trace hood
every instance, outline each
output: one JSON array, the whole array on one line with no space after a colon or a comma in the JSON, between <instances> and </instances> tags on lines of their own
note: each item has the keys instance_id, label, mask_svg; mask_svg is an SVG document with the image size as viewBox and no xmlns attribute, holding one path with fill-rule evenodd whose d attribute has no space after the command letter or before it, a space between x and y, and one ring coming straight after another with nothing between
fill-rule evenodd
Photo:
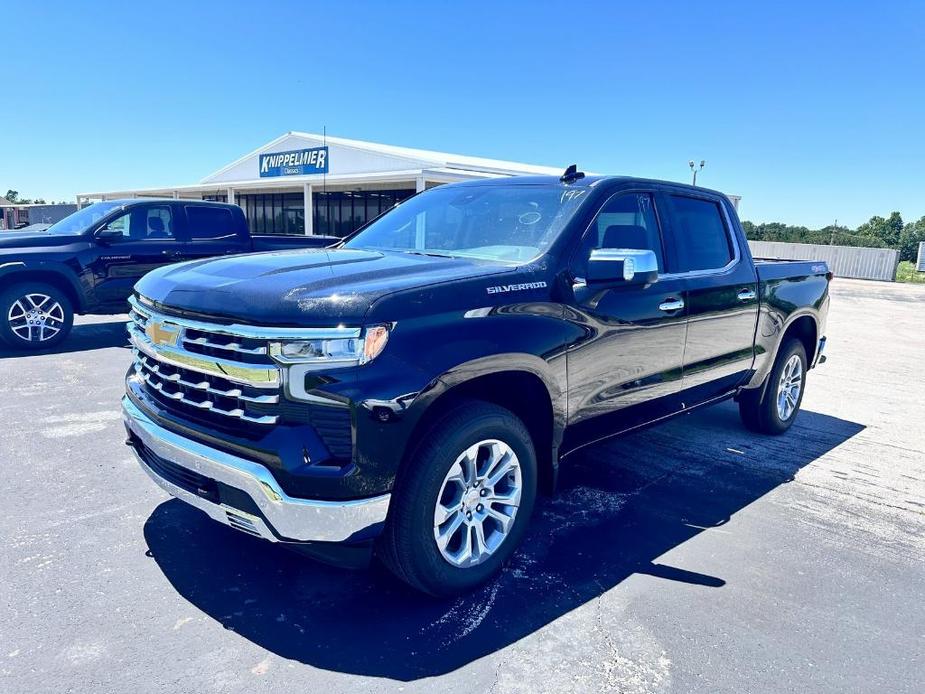
<instances>
[{"instance_id":1,"label":"hood","mask_svg":"<svg viewBox=\"0 0 925 694\"><path fill-rule=\"evenodd\" d=\"M36 248L43 248L65 246L85 239L80 235L66 235L50 234L46 232L12 232L0 231L0 254L7 249Z\"/></svg>"},{"instance_id":2,"label":"hood","mask_svg":"<svg viewBox=\"0 0 925 694\"><path fill-rule=\"evenodd\" d=\"M509 267L477 260L416 255L411 253L345 249L294 249L177 264L149 273L135 286L139 293L165 307L208 316L224 317L249 324L304 327L360 324L373 301L396 291L509 271Z\"/></svg>"}]
</instances>

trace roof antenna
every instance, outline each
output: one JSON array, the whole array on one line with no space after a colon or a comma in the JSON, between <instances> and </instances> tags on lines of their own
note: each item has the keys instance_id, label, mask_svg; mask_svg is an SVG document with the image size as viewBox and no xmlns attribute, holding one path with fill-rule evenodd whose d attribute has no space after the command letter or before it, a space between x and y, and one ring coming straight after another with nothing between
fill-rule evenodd
<instances>
[{"instance_id":1,"label":"roof antenna","mask_svg":"<svg viewBox=\"0 0 925 694\"><path fill-rule=\"evenodd\" d=\"M558 179L562 182L568 184L586 177L584 173L577 170L577 164L573 164L568 166L563 175Z\"/></svg>"}]
</instances>

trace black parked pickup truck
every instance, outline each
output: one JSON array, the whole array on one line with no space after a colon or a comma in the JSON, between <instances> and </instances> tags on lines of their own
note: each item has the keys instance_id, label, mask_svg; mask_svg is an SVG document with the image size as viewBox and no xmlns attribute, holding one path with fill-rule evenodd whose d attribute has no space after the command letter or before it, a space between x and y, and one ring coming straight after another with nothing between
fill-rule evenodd
<instances>
[{"instance_id":1,"label":"black parked pickup truck","mask_svg":"<svg viewBox=\"0 0 925 694\"><path fill-rule=\"evenodd\" d=\"M335 563L358 564L374 553L401 579L430 594L463 592L494 574L524 536L538 490L553 491L559 464L584 445L728 398L737 398L744 423L756 432L783 434L797 417L809 370L821 360L831 277L824 262L754 262L734 210L726 196L700 188L624 177L586 177L570 168L562 177L513 178L442 186L411 197L333 249L278 252L179 264L150 273L136 285L129 329L135 352L123 405L129 443L147 473L166 491L238 530Z\"/></svg>"},{"instance_id":2,"label":"black parked pickup truck","mask_svg":"<svg viewBox=\"0 0 925 694\"><path fill-rule=\"evenodd\" d=\"M74 314L102 314L125 313L128 308L126 302L136 281L155 268L180 261L263 250L329 245L338 239L320 236L251 236L242 210L237 206L211 202L151 198L99 202L76 212L39 233L0 233L0 342L21 350L53 348L66 337L72 326Z\"/></svg>"}]
</instances>

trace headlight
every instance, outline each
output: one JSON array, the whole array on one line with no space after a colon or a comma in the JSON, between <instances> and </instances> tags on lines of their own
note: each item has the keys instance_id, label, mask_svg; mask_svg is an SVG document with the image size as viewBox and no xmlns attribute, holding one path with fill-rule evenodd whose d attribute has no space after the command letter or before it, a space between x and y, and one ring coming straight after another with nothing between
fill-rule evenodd
<instances>
[{"instance_id":1,"label":"headlight","mask_svg":"<svg viewBox=\"0 0 925 694\"><path fill-rule=\"evenodd\" d=\"M382 325L367 327L359 336L332 337L276 342L270 344L270 354L277 361L284 364L301 364L324 368L354 366L369 362L381 353L388 341L389 327Z\"/></svg>"}]
</instances>

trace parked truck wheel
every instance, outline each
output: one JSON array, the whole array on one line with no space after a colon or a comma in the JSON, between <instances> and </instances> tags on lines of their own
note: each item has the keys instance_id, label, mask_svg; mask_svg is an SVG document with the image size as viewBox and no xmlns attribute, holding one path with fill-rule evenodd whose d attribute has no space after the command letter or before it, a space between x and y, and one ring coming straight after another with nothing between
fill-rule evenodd
<instances>
[{"instance_id":1,"label":"parked truck wheel","mask_svg":"<svg viewBox=\"0 0 925 694\"><path fill-rule=\"evenodd\" d=\"M55 287L44 283L29 282L14 285L0 292L0 338L7 345L16 349L32 351L53 348L66 338L72 327L74 318L73 309L66 295Z\"/></svg>"},{"instance_id":2,"label":"parked truck wheel","mask_svg":"<svg viewBox=\"0 0 925 694\"><path fill-rule=\"evenodd\" d=\"M535 503L537 474L535 451L528 431L519 418L504 408L484 402L468 402L452 410L426 433L397 480L379 553L384 564L397 576L417 589L436 596L446 596L465 592L496 574L522 540Z\"/></svg>"},{"instance_id":3,"label":"parked truck wheel","mask_svg":"<svg viewBox=\"0 0 925 694\"><path fill-rule=\"evenodd\" d=\"M790 338L781 347L764 388L757 388L743 391L739 398L739 411L743 422L748 429L760 433L776 435L781 434L788 430L793 423L799 410L805 389L807 367L807 358L805 349L801 341L795 338Z\"/></svg>"}]
</instances>

